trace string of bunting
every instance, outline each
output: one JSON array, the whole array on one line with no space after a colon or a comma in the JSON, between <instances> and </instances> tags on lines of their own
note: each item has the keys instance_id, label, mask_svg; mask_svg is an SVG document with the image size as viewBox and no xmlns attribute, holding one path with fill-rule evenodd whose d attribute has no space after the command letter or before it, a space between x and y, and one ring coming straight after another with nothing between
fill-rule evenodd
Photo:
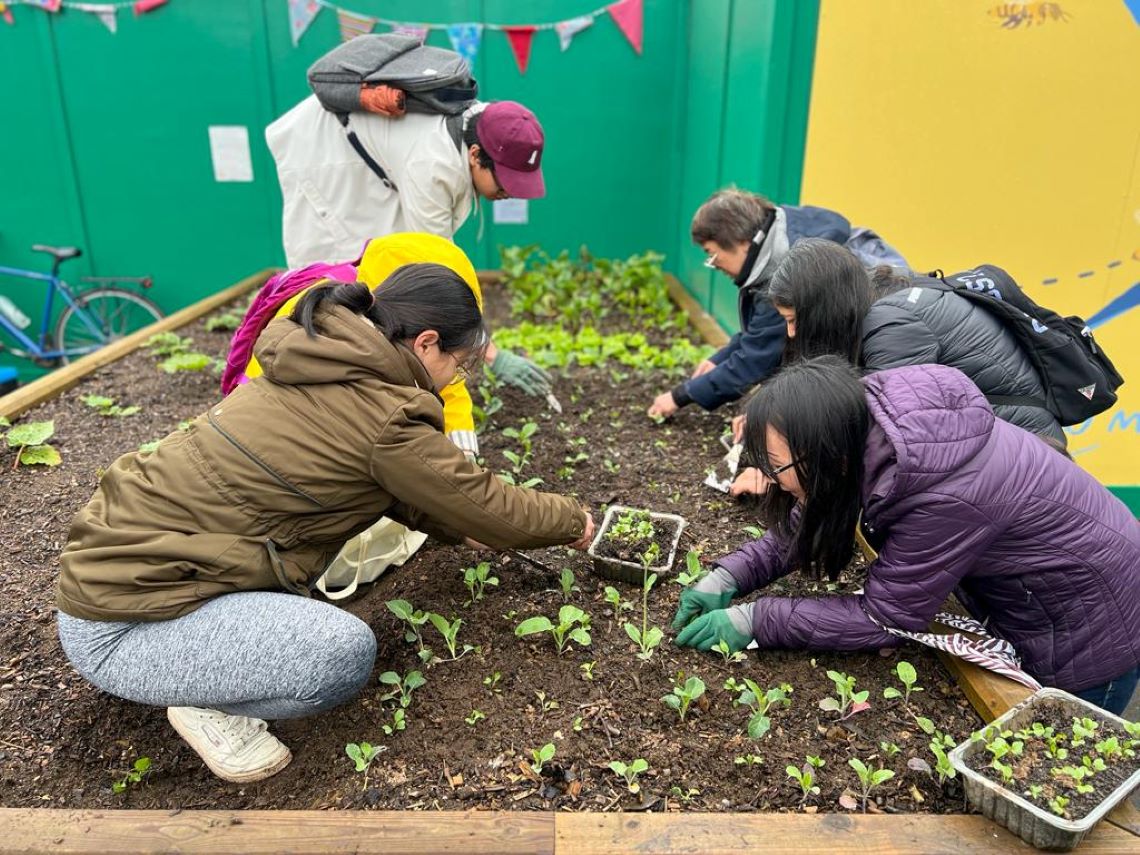
<instances>
[{"instance_id":1,"label":"string of bunting","mask_svg":"<svg viewBox=\"0 0 1140 855\"><path fill-rule=\"evenodd\" d=\"M596 18L608 14L639 56L643 48L643 0L618 0L586 14L555 22L532 24L510 24L466 22L449 24L435 23L414 23L362 14L336 5L328 0L286 0L288 5L291 37L295 47L322 9L331 9L337 14L342 41L372 32L377 25L388 26L391 31L415 37L422 43L433 30L446 30L454 50L462 55L469 63L473 63L480 46L483 30L500 31L506 35L520 72L525 74L529 61L533 37L536 32L552 30L558 35L561 51L567 51L575 36L593 25Z\"/></svg>"},{"instance_id":2,"label":"string of bunting","mask_svg":"<svg viewBox=\"0 0 1140 855\"><path fill-rule=\"evenodd\" d=\"M15 23L12 11L13 6L22 5L36 8L52 14L57 14L64 10L73 10L91 14L97 17L113 35L117 32L118 21L117 16L119 10L130 8L136 17L166 4L169 0L120 0L120 2L102 3L76 2L72 0L9 0L0 3L0 16L9 26Z\"/></svg>"}]
</instances>

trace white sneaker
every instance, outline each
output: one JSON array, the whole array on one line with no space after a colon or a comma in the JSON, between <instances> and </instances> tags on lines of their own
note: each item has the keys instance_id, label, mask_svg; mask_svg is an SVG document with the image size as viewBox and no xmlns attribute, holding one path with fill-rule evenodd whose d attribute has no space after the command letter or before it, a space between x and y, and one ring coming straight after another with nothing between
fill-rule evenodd
<instances>
[{"instance_id":1,"label":"white sneaker","mask_svg":"<svg viewBox=\"0 0 1140 855\"><path fill-rule=\"evenodd\" d=\"M260 719L231 715L208 709L189 707L169 707L166 712L173 727L199 755L214 774L226 780L239 783L258 781L276 774L287 766L292 758L290 750L267 730L267 723Z\"/></svg>"}]
</instances>

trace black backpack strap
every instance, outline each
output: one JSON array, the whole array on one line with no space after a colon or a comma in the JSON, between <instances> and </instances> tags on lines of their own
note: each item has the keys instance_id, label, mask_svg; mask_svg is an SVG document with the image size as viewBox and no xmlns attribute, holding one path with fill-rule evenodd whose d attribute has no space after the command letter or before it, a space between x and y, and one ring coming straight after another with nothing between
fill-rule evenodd
<instances>
[{"instance_id":1,"label":"black backpack strap","mask_svg":"<svg viewBox=\"0 0 1140 855\"><path fill-rule=\"evenodd\" d=\"M1048 405L1045 399L1031 396L985 395L987 401L993 406L1029 406L1048 410Z\"/></svg>"},{"instance_id":2,"label":"black backpack strap","mask_svg":"<svg viewBox=\"0 0 1140 855\"><path fill-rule=\"evenodd\" d=\"M348 114L341 113L336 116L345 129L348 141L363 160L387 187L398 193L398 189L388 176L383 168L372 158L349 125Z\"/></svg>"}]
</instances>

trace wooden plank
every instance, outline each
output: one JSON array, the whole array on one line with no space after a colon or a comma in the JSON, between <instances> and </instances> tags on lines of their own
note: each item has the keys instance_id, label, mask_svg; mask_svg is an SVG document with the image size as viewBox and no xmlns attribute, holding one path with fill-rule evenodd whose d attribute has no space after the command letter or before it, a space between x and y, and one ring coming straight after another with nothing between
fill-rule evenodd
<instances>
[{"instance_id":1,"label":"wooden plank","mask_svg":"<svg viewBox=\"0 0 1140 855\"><path fill-rule=\"evenodd\" d=\"M679 307L688 314L693 325L707 343L720 348L728 342L729 337L715 319L701 307L676 278L670 274L666 274L670 296Z\"/></svg>"},{"instance_id":2,"label":"wooden plank","mask_svg":"<svg viewBox=\"0 0 1140 855\"><path fill-rule=\"evenodd\" d=\"M948 670L956 677L961 687L973 706L986 722L991 721L1032 694L1031 690L1021 684L958 658L939 651L939 657Z\"/></svg>"},{"instance_id":3,"label":"wooden plank","mask_svg":"<svg viewBox=\"0 0 1140 855\"><path fill-rule=\"evenodd\" d=\"M12 419L29 409L55 397L73 387L86 375L125 356L137 349L151 336L157 333L174 330L198 319L263 284L277 270L267 269L250 276L227 288L100 349L0 398L0 415Z\"/></svg>"},{"instance_id":4,"label":"wooden plank","mask_svg":"<svg viewBox=\"0 0 1140 855\"><path fill-rule=\"evenodd\" d=\"M377 853L388 855L431 853L554 853L554 814L547 812L534 812L264 811L193 811L0 809L0 853L186 852L193 853Z\"/></svg>"},{"instance_id":5,"label":"wooden plank","mask_svg":"<svg viewBox=\"0 0 1140 855\"><path fill-rule=\"evenodd\" d=\"M1125 800L1106 816L1106 821L1140 838L1140 812L1131 800ZM1140 851L1140 844L1137 849Z\"/></svg>"},{"instance_id":6,"label":"wooden plank","mask_svg":"<svg viewBox=\"0 0 1140 855\"><path fill-rule=\"evenodd\" d=\"M833 855L838 852L883 853L943 853L947 855L1021 853L1036 851L1000 826L980 816L824 814L820 815L759 813L722 815L702 813L636 814L558 813L555 819L556 851L577 854L634 852L673 853L722 853L758 855L787 853ZM1102 822L1078 847L1083 855L1137 851L1135 838L1114 826Z\"/></svg>"}]
</instances>

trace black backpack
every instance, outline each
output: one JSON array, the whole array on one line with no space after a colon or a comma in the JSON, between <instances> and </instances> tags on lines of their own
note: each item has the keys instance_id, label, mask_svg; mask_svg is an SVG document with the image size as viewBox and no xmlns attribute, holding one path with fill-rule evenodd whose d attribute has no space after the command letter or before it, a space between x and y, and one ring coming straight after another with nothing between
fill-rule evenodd
<instances>
[{"instance_id":1,"label":"black backpack","mask_svg":"<svg viewBox=\"0 0 1140 855\"><path fill-rule=\"evenodd\" d=\"M1112 406L1117 400L1115 390L1125 382L1108 357L1095 341L1091 330L1082 318L1076 316L1062 317L1050 309L1040 306L1027 296L1007 272L995 265L983 265L946 277L939 269L914 282L918 286L951 291L980 306L999 319L1013 335L1034 364L1045 388L1046 399L1015 396L986 396L993 405L1025 405L1041 407L1053 414L1063 426L1078 424Z\"/></svg>"},{"instance_id":2,"label":"black backpack","mask_svg":"<svg viewBox=\"0 0 1140 855\"><path fill-rule=\"evenodd\" d=\"M462 150L462 114L476 99L478 87L467 62L457 52L422 44L414 37L393 33L360 35L326 53L310 66L307 74L310 87L324 108L335 114L346 132L350 144L385 185L398 192L385 171L364 148L349 123L349 113L360 110L360 88L362 83L387 84L403 92L407 112L446 115L448 130L457 147Z\"/></svg>"}]
</instances>

